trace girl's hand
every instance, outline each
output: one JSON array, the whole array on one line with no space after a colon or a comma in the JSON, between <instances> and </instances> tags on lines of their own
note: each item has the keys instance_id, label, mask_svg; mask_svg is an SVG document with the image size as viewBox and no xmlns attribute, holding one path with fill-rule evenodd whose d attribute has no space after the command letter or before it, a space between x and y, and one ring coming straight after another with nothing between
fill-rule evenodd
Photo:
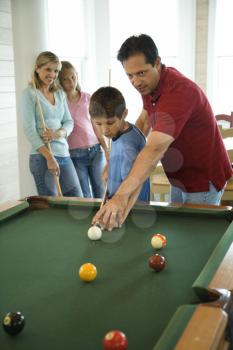
<instances>
[{"instance_id":1,"label":"girl's hand","mask_svg":"<svg viewBox=\"0 0 233 350\"><path fill-rule=\"evenodd\" d=\"M47 128L46 129L43 133L42 136L43 141L46 143L53 141L59 138L60 136L60 132L59 130L55 130Z\"/></svg>"}]
</instances>

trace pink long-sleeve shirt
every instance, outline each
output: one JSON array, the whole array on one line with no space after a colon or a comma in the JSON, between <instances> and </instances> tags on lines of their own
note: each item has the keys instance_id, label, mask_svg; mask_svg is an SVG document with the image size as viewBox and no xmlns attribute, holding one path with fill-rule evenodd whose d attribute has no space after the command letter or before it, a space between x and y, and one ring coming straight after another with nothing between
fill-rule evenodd
<instances>
[{"instance_id":1,"label":"pink long-sleeve shirt","mask_svg":"<svg viewBox=\"0 0 233 350\"><path fill-rule=\"evenodd\" d=\"M87 148L99 143L99 141L94 131L89 113L89 108L90 94L83 92L81 92L81 96L78 102L72 102L68 101L69 110L74 122L74 126L73 130L68 139L69 149L83 148Z\"/></svg>"}]
</instances>

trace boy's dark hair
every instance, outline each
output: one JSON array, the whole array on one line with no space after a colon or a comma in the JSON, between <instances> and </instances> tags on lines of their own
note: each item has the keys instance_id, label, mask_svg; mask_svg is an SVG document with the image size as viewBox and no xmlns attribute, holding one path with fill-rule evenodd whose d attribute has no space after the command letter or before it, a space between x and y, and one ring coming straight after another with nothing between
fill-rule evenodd
<instances>
[{"instance_id":1,"label":"boy's dark hair","mask_svg":"<svg viewBox=\"0 0 233 350\"><path fill-rule=\"evenodd\" d=\"M94 118L102 117L111 118L115 116L116 116L121 119L126 108L126 105L125 100L123 96L119 90L113 87L108 86L106 87L102 87L92 94L90 101L89 108L89 112L91 117Z\"/></svg>"},{"instance_id":2,"label":"boy's dark hair","mask_svg":"<svg viewBox=\"0 0 233 350\"><path fill-rule=\"evenodd\" d=\"M155 61L159 55L157 47L151 37L145 34L141 34L137 36L132 36L125 40L123 44L121 46L118 52L117 59L122 63L130 57L136 54L143 53L146 59L146 63L150 63L153 67L155 63Z\"/></svg>"}]
</instances>

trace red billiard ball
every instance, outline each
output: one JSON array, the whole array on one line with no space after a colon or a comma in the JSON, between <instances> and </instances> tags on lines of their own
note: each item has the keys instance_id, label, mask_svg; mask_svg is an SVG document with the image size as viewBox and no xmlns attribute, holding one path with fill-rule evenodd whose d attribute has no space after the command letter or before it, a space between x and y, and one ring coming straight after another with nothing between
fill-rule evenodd
<instances>
[{"instance_id":1,"label":"red billiard ball","mask_svg":"<svg viewBox=\"0 0 233 350\"><path fill-rule=\"evenodd\" d=\"M7 313L3 319L2 324L4 331L11 335L15 335L21 332L25 325L25 320L23 315L18 311L19 312L11 312Z\"/></svg>"},{"instance_id":2,"label":"red billiard ball","mask_svg":"<svg viewBox=\"0 0 233 350\"><path fill-rule=\"evenodd\" d=\"M164 269L165 265L166 265L166 261L164 257L163 256L159 254L156 254L152 256L149 259L149 266L155 270L157 272L158 272Z\"/></svg>"},{"instance_id":3,"label":"red billiard ball","mask_svg":"<svg viewBox=\"0 0 233 350\"><path fill-rule=\"evenodd\" d=\"M112 330L107 333L104 338L103 341L104 350L126 350L128 347L128 341L124 333L118 330Z\"/></svg>"}]
</instances>

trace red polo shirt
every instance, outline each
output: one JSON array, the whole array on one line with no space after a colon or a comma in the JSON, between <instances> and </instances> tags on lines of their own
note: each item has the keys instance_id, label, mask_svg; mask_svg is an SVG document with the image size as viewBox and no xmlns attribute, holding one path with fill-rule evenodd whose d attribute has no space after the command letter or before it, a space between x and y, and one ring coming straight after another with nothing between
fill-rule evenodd
<instances>
[{"instance_id":1,"label":"red polo shirt","mask_svg":"<svg viewBox=\"0 0 233 350\"><path fill-rule=\"evenodd\" d=\"M143 104L144 108L148 113L150 125L154 131L158 131L172 136L175 140L170 146L165 155L161 161L171 184L180 188L185 192L203 192L209 190L209 182L210 180L218 191L222 189L227 181L232 175L232 168L218 127L210 105L204 93L198 86L175 69L163 65L159 84L152 95L143 96Z\"/></svg>"}]
</instances>

